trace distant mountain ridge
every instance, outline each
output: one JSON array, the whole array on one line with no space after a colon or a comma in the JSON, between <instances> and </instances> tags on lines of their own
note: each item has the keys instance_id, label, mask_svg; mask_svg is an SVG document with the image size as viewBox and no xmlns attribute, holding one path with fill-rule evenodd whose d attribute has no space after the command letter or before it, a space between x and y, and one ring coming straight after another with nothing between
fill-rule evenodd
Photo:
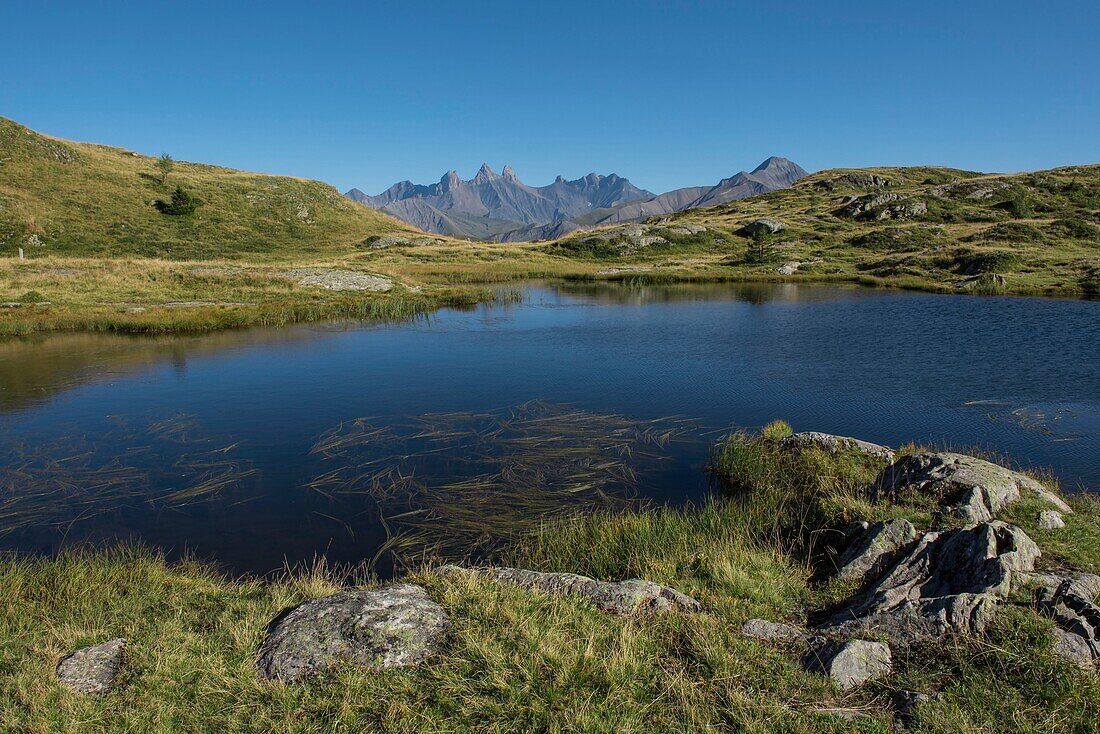
<instances>
[{"instance_id":1,"label":"distant mountain ridge","mask_svg":"<svg viewBox=\"0 0 1100 734\"><path fill-rule=\"evenodd\" d=\"M682 188L659 195L634 186L629 180L614 174L603 176L593 173L570 182L560 176L549 186L533 187L523 183L509 165L498 175L485 163L472 180L463 180L452 170L433 185L419 185L406 180L373 197L355 188L345 193L348 198L396 217L426 231L466 238L502 241L522 241L557 238L579 228L637 220L703 206L711 206L784 188L808 174L804 169L784 158L772 156L751 172L741 172L710 186Z\"/></svg>"}]
</instances>

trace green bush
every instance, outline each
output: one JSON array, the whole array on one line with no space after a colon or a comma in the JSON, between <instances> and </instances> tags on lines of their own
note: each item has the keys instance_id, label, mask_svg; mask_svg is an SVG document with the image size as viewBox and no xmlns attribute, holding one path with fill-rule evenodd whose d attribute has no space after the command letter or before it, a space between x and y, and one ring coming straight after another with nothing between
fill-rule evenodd
<instances>
[{"instance_id":1,"label":"green bush","mask_svg":"<svg viewBox=\"0 0 1100 734\"><path fill-rule=\"evenodd\" d=\"M1050 226L1050 231L1057 236L1076 239L1089 240L1094 240L1100 237L1100 228L1080 218L1066 218L1055 220Z\"/></svg>"},{"instance_id":2,"label":"green bush","mask_svg":"<svg viewBox=\"0 0 1100 734\"><path fill-rule=\"evenodd\" d=\"M981 252L963 251L956 258L959 271L964 274L970 275L1005 272L1017 268L1022 262L1021 258L1015 253L1003 250Z\"/></svg>"},{"instance_id":3,"label":"green bush","mask_svg":"<svg viewBox=\"0 0 1100 734\"><path fill-rule=\"evenodd\" d=\"M37 291L32 290L25 293L18 299L22 303L29 304L42 303L47 302L47 298L44 295Z\"/></svg>"},{"instance_id":4,"label":"green bush","mask_svg":"<svg viewBox=\"0 0 1100 734\"><path fill-rule=\"evenodd\" d=\"M183 190L181 186L177 185L169 202L158 200L154 201L154 206L163 214L175 216L191 215L201 203L197 198Z\"/></svg>"},{"instance_id":5,"label":"green bush","mask_svg":"<svg viewBox=\"0 0 1100 734\"><path fill-rule=\"evenodd\" d=\"M1043 232L1038 228L1030 224L1015 222L1003 222L963 239L969 242L987 240L1014 242L1044 242L1046 238Z\"/></svg>"}]
</instances>

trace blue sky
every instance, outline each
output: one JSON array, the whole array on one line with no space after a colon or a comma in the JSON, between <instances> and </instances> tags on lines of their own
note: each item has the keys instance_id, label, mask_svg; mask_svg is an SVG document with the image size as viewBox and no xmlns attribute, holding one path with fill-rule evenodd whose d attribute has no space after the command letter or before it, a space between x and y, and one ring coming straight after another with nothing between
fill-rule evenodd
<instances>
[{"instance_id":1,"label":"blue sky","mask_svg":"<svg viewBox=\"0 0 1100 734\"><path fill-rule=\"evenodd\" d=\"M498 171L508 162L528 184L548 184L554 177L616 172L653 191L714 182L774 154L788 156L808 169L895 164L939 164L983 170L1009 171L1100 161L1100 2L773 2L478 2L202 3L17 2L0 1L0 114L54 135L240 168L304 176L376 193L397 180L434 181L452 167L468 179L485 160Z\"/></svg>"}]
</instances>

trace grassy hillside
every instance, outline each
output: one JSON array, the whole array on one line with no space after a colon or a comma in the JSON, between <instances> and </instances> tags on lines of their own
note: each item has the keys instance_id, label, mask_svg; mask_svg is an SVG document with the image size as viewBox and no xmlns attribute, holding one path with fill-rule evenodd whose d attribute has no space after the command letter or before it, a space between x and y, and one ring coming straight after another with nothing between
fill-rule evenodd
<instances>
[{"instance_id":1,"label":"grassy hillside","mask_svg":"<svg viewBox=\"0 0 1100 734\"><path fill-rule=\"evenodd\" d=\"M800 262L793 279L845 280L943 290L1100 294L1100 165L1088 165L1019 174L983 174L937 167L841 169L819 172L784 190L707 209L700 209L649 221L647 235L662 237L668 242L634 248L625 240L593 238L600 232L576 233L547 247L547 252L580 261L641 264L658 275L753 279L778 277L777 269L785 262ZM746 224L765 217L779 220L785 227L777 233L754 237L741 230ZM686 223L706 226L709 236L689 235L680 230ZM853 211L862 204L867 211Z\"/></svg>"},{"instance_id":2,"label":"grassy hillside","mask_svg":"<svg viewBox=\"0 0 1100 734\"><path fill-rule=\"evenodd\" d=\"M351 250L367 236L411 229L388 216L349 202L332 187L316 181L251 173L213 166L179 162L162 185L153 159L114 147L64 141L38 134L12 121L0 117L0 251L11 256L21 246L28 257L59 256L137 256L170 259L266 257L290 253L324 254ZM177 185L202 202L191 215L177 216L161 213L151 202L170 199Z\"/></svg>"}]
</instances>

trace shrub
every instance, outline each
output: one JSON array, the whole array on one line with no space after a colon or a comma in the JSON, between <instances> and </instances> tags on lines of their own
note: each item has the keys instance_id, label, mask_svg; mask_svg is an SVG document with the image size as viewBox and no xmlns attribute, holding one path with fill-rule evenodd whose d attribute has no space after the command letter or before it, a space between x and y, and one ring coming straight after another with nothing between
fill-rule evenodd
<instances>
[{"instance_id":1,"label":"shrub","mask_svg":"<svg viewBox=\"0 0 1100 734\"><path fill-rule=\"evenodd\" d=\"M32 290L25 293L19 298L19 302L27 304L42 303L48 301L44 295L37 291Z\"/></svg>"},{"instance_id":2,"label":"shrub","mask_svg":"<svg viewBox=\"0 0 1100 734\"><path fill-rule=\"evenodd\" d=\"M1065 218L1054 221L1050 226L1050 230L1057 236L1076 239L1089 240L1097 239L1100 235L1100 228L1080 218Z\"/></svg>"},{"instance_id":3,"label":"shrub","mask_svg":"<svg viewBox=\"0 0 1100 734\"><path fill-rule=\"evenodd\" d=\"M778 441L790 436L793 434L793 430L789 423L782 419L778 419L769 423L762 428L761 433L762 437L766 440L773 441Z\"/></svg>"},{"instance_id":4,"label":"shrub","mask_svg":"<svg viewBox=\"0 0 1100 734\"><path fill-rule=\"evenodd\" d=\"M1013 252L1002 250L979 252L963 251L956 258L959 270L964 274L971 275L1002 272L1015 269L1022 263L1021 258Z\"/></svg>"},{"instance_id":5,"label":"shrub","mask_svg":"<svg viewBox=\"0 0 1100 734\"><path fill-rule=\"evenodd\" d=\"M1014 242L1042 242L1046 239L1044 233L1036 227L1030 224L1015 222L1003 222L963 239L968 242L986 240L992 240Z\"/></svg>"},{"instance_id":6,"label":"shrub","mask_svg":"<svg viewBox=\"0 0 1100 734\"><path fill-rule=\"evenodd\" d=\"M154 206L163 214L175 216L191 215L201 202L190 194L184 191L178 184L169 202L158 200L154 201Z\"/></svg>"},{"instance_id":7,"label":"shrub","mask_svg":"<svg viewBox=\"0 0 1100 734\"><path fill-rule=\"evenodd\" d=\"M996 207L1005 211L1015 218L1027 218L1035 216L1035 203L1032 197L1025 194L1015 194L1010 198L998 203Z\"/></svg>"}]
</instances>

